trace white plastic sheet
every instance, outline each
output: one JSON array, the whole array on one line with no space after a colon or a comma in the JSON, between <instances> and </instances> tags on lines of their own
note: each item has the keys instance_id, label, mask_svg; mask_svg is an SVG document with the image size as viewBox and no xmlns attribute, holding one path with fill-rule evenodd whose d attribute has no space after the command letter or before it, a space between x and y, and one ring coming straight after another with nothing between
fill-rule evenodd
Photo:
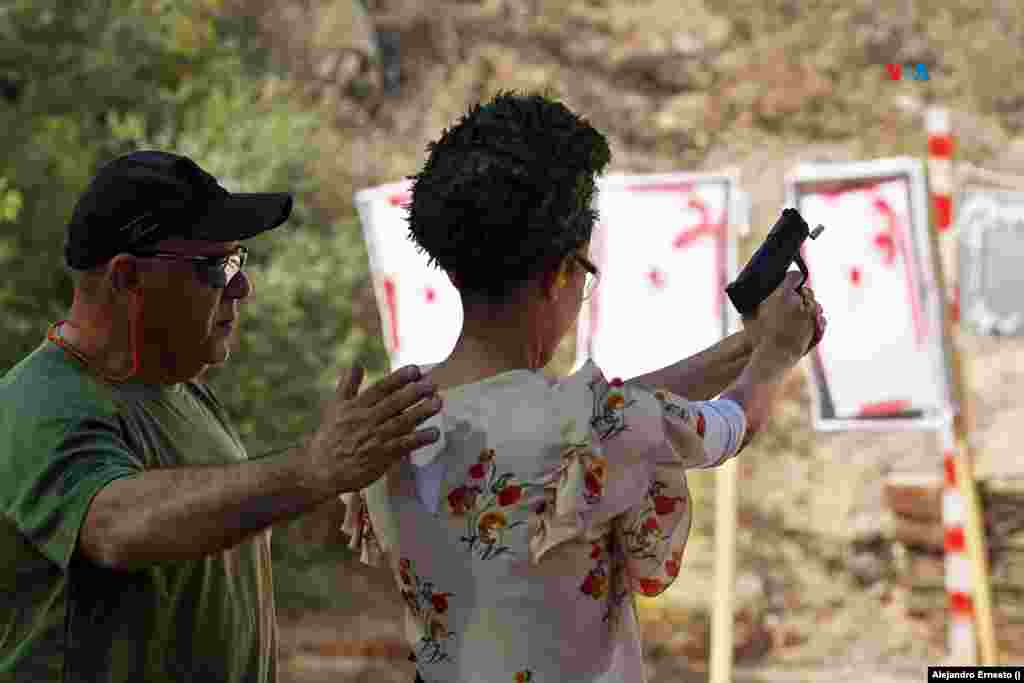
<instances>
[{"instance_id":1,"label":"white plastic sheet","mask_svg":"<svg viewBox=\"0 0 1024 683\"><path fill-rule=\"evenodd\" d=\"M662 368L721 340L739 321L723 289L736 274L736 227L746 225L749 206L737 188L735 172L718 174L609 175L601 180L597 206L600 218L591 243L591 256L600 271L600 284L589 301L585 302L577 326L577 368L591 356L607 375L628 378Z\"/></svg>"},{"instance_id":2,"label":"white plastic sheet","mask_svg":"<svg viewBox=\"0 0 1024 683\"><path fill-rule=\"evenodd\" d=\"M942 307L934 271L929 237L927 190L922 162L908 157L841 164L809 164L799 166L787 180L787 205L797 208L811 227L823 223L826 231L815 241L804 242L803 255L811 274L809 284L825 309L829 324L826 337L808 358L814 390L814 427L823 430L885 430L935 428L949 417L949 367L942 344Z\"/></svg>"},{"instance_id":3,"label":"white plastic sheet","mask_svg":"<svg viewBox=\"0 0 1024 683\"><path fill-rule=\"evenodd\" d=\"M426 253L420 253L409 237L406 206L410 199L411 181L404 181L363 190L354 195L367 245L374 288L381 318L384 341L393 370L408 364L433 364L444 360L454 347L461 329L463 314L460 295L441 268L428 266L429 258Z\"/></svg>"},{"instance_id":4,"label":"white plastic sheet","mask_svg":"<svg viewBox=\"0 0 1024 683\"><path fill-rule=\"evenodd\" d=\"M955 228L959 234L961 303L964 321L976 333L988 335L1023 335L1024 330L1024 269L1020 266L1024 260L1024 192L995 190L986 188L966 188L957 199L957 218Z\"/></svg>"}]
</instances>

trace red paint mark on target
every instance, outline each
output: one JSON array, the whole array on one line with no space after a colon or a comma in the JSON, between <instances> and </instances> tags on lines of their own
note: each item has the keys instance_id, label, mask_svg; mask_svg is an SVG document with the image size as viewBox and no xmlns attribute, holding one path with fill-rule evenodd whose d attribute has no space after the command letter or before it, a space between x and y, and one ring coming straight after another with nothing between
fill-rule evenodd
<instances>
[{"instance_id":1,"label":"red paint mark on target","mask_svg":"<svg viewBox=\"0 0 1024 683\"><path fill-rule=\"evenodd\" d=\"M697 210L702 215L699 224L689 229L678 232L673 241L673 249L683 249L698 239L704 236L715 236L724 224L724 220L713 222L710 217L710 210L700 199L692 198L687 203L688 208Z\"/></svg>"},{"instance_id":2,"label":"red paint mark on target","mask_svg":"<svg viewBox=\"0 0 1024 683\"><path fill-rule=\"evenodd\" d=\"M408 208L411 202L411 192L400 192L389 196L388 202L393 206L401 208Z\"/></svg>"},{"instance_id":3,"label":"red paint mark on target","mask_svg":"<svg viewBox=\"0 0 1024 683\"><path fill-rule=\"evenodd\" d=\"M647 277L651 284L656 289L663 289L665 286L665 278L662 272L656 267L654 267L648 272Z\"/></svg>"},{"instance_id":4,"label":"red paint mark on target","mask_svg":"<svg viewBox=\"0 0 1024 683\"><path fill-rule=\"evenodd\" d=\"M862 406L858 413L858 417L882 417L907 412L910 410L911 405L909 401L903 400L893 400L872 403Z\"/></svg>"},{"instance_id":5,"label":"red paint mark on target","mask_svg":"<svg viewBox=\"0 0 1024 683\"><path fill-rule=\"evenodd\" d=\"M385 297L385 308L388 314L388 321L392 350L394 352L398 352L400 347L398 329L397 298L397 286L393 278L389 277L385 277L383 281L383 285Z\"/></svg>"},{"instance_id":6,"label":"red paint mark on target","mask_svg":"<svg viewBox=\"0 0 1024 683\"><path fill-rule=\"evenodd\" d=\"M882 256L884 265L892 267L895 263L896 253L896 246L892 235L887 232L883 232L876 235L873 242L876 249L882 252Z\"/></svg>"},{"instance_id":7,"label":"red paint mark on target","mask_svg":"<svg viewBox=\"0 0 1024 683\"><path fill-rule=\"evenodd\" d=\"M882 197L876 195L873 201L873 206L884 218L886 222L886 228L875 240L876 245L880 248L886 247L891 244L891 249L885 248L887 258L891 257L893 261L886 265L894 265L897 248L902 257L906 280L908 287L908 295L918 346L923 343L926 330L920 303L917 293L919 289L915 276L912 256L903 224L889 203Z\"/></svg>"},{"instance_id":8,"label":"red paint mark on target","mask_svg":"<svg viewBox=\"0 0 1024 683\"><path fill-rule=\"evenodd\" d=\"M700 215L699 224L689 229L678 232L673 241L673 248L679 250L687 247L702 237L709 236L717 239L717 261L719 265L719 276L721 286L715 289L714 314L720 318L724 294L724 272L722 266L725 260L725 244L722 238L725 226L725 215L721 216L718 221L712 221L710 210L705 202L698 196L690 196L687 201L687 208L698 211Z\"/></svg>"}]
</instances>

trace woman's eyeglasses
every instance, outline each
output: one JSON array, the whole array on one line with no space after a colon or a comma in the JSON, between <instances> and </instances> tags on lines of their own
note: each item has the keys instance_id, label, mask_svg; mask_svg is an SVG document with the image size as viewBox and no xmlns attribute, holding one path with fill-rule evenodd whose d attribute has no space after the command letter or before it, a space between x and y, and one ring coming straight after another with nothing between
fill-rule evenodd
<instances>
[{"instance_id":1,"label":"woman's eyeglasses","mask_svg":"<svg viewBox=\"0 0 1024 683\"><path fill-rule=\"evenodd\" d=\"M217 289L227 287L235 276L244 269L247 259L248 251L246 247L240 245L232 254L218 256L199 256L157 251L134 251L129 253L140 257L192 261L200 280L209 286Z\"/></svg>"},{"instance_id":2,"label":"woman's eyeglasses","mask_svg":"<svg viewBox=\"0 0 1024 683\"><path fill-rule=\"evenodd\" d=\"M572 253L574 257L587 272L584 289L583 301L588 300L591 296L596 287L599 280L599 274L597 268L590 261L576 253Z\"/></svg>"}]
</instances>

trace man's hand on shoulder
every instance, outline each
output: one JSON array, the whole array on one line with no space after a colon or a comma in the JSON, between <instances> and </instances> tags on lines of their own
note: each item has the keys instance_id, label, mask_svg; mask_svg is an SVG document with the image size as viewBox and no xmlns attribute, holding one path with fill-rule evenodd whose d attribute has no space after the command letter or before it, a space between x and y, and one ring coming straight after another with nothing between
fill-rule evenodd
<instances>
[{"instance_id":1,"label":"man's hand on shoulder","mask_svg":"<svg viewBox=\"0 0 1024 683\"><path fill-rule=\"evenodd\" d=\"M418 425L441 411L442 403L432 382L421 379L419 369L414 366L405 367L390 374L358 395L358 390L363 378L363 369L357 365L339 381L337 392L325 405L320 426L301 455L300 469L305 482L320 495L329 496L360 489L379 479L396 462L418 448L436 441L437 437L429 430L414 430Z\"/></svg>"}]
</instances>

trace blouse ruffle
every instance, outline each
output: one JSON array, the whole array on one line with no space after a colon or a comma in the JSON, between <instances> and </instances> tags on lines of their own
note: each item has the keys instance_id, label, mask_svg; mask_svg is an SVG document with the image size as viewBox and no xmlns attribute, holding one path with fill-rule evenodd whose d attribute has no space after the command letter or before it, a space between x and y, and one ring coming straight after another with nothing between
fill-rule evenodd
<instances>
[{"instance_id":1,"label":"blouse ruffle","mask_svg":"<svg viewBox=\"0 0 1024 683\"><path fill-rule=\"evenodd\" d=\"M369 487L360 491L343 493L340 497L345 506L345 513L341 529L349 538L348 547L358 555L362 563L375 567L388 567L390 561L389 554L383 547L380 536L376 533L372 522L367 497L371 494Z\"/></svg>"}]
</instances>

